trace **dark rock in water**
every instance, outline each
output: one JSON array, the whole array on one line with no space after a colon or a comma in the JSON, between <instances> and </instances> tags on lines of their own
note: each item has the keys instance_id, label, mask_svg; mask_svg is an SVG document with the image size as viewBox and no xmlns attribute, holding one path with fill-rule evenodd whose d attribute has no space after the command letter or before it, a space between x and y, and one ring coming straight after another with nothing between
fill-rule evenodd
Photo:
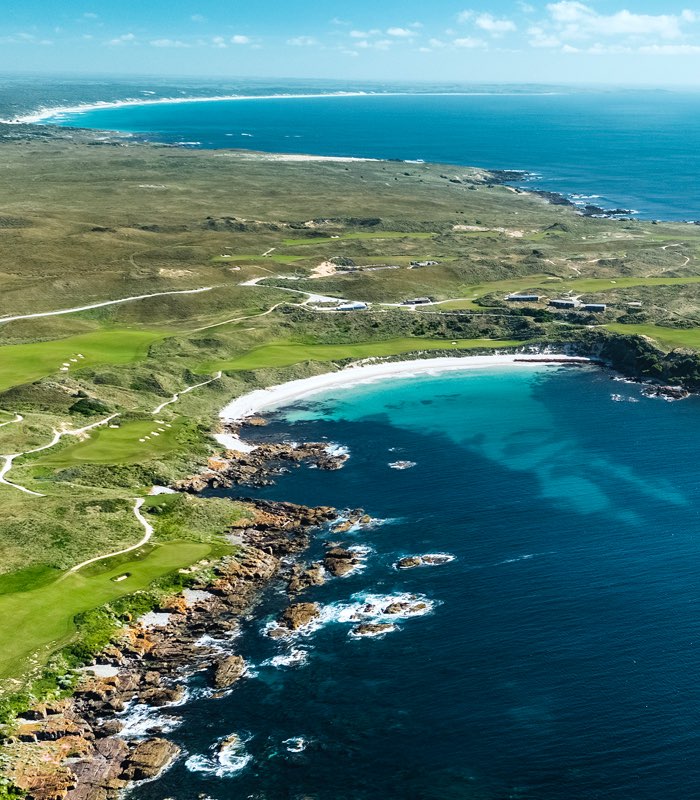
<instances>
[{"instance_id":1,"label":"dark rock in water","mask_svg":"<svg viewBox=\"0 0 700 800\"><path fill-rule=\"evenodd\" d=\"M448 554L438 554L429 554L417 556L410 556L404 557L398 560L395 565L399 569L408 569L423 566L441 565L454 560L454 557Z\"/></svg>"},{"instance_id":2,"label":"dark rock in water","mask_svg":"<svg viewBox=\"0 0 700 800\"><path fill-rule=\"evenodd\" d=\"M213 684L216 689L221 689L229 687L239 679L244 674L246 667L244 659L238 655L232 655L224 658L216 664L213 677Z\"/></svg>"},{"instance_id":3,"label":"dark rock in water","mask_svg":"<svg viewBox=\"0 0 700 800\"><path fill-rule=\"evenodd\" d=\"M439 565L447 563L455 559L453 556L446 554L429 554L421 556L421 560L423 564L434 565Z\"/></svg>"},{"instance_id":4,"label":"dark rock in water","mask_svg":"<svg viewBox=\"0 0 700 800\"><path fill-rule=\"evenodd\" d=\"M400 615L408 613L413 614L418 613L424 610L428 607L426 603L422 602L413 603L404 601L400 601L391 604L383 609L383 613L389 615Z\"/></svg>"},{"instance_id":5,"label":"dark rock in water","mask_svg":"<svg viewBox=\"0 0 700 800\"><path fill-rule=\"evenodd\" d=\"M651 385L642 389L642 394L647 397L659 397L668 400L678 400L687 398L690 393L689 391L680 386L663 386Z\"/></svg>"},{"instance_id":6,"label":"dark rock in water","mask_svg":"<svg viewBox=\"0 0 700 800\"><path fill-rule=\"evenodd\" d=\"M347 574L359 565L361 561L352 551L339 547L335 547L328 550L323 560L323 565L328 572L337 577L340 577Z\"/></svg>"},{"instance_id":7,"label":"dark rock in water","mask_svg":"<svg viewBox=\"0 0 700 800\"><path fill-rule=\"evenodd\" d=\"M138 781L156 777L180 752L180 748L170 741L160 738L154 738L138 743L124 761L120 777L130 781Z\"/></svg>"},{"instance_id":8,"label":"dark rock in water","mask_svg":"<svg viewBox=\"0 0 700 800\"><path fill-rule=\"evenodd\" d=\"M396 565L398 569L408 569L420 566L423 562L422 558L418 556L410 556L402 558L397 561Z\"/></svg>"},{"instance_id":9,"label":"dark rock in water","mask_svg":"<svg viewBox=\"0 0 700 800\"><path fill-rule=\"evenodd\" d=\"M297 593L313 586L318 586L325 583L325 579L323 569L323 564L316 562L305 568L297 564L293 566L287 588L288 592L293 593Z\"/></svg>"},{"instance_id":10,"label":"dark rock in water","mask_svg":"<svg viewBox=\"0 0 700 800\"><path fill-rule=\"evenodd\" d=\"M352 630L353 635L358 636L378 636L392 631L396 629L395 625L391 623L364 623L354 627Z\"/></svg>"},{"instance_id":11,"label":"dark rock in water","mask_svg":"<svg viewBox=\"0 0 700 800\"><path fill-rule=\"evenodd\" d=\"M318 604L314 603L306 602L291 605L281 614L278 620L279 624L291 630L296 630L308 624L320 615L320 610Z\"/></svg>"}]
</instances>

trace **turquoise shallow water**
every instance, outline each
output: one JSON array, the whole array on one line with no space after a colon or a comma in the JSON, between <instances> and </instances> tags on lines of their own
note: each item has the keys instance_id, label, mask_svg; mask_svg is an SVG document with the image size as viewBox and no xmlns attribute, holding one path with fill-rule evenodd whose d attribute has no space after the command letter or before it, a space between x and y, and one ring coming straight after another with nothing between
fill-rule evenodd
<instances>
[{"instance_id":1,"label":"turquoise shallow water","mask_svg":"<svg viewBox=\"0 0 700 800\"><path fill-rule=\"evenodd\" d=\"M444 798L560 800L689 798L699 796L700 632L699 437L700 399L671 403L644 398L638 386L613 381L609 373L592 369L522 367L394 380L321 395L273 414L270 427L256 430L257 437L326 440L349 447L350 459L338 473L299 468L258 494L272 498L364 509L383 522L341 538L367 551L364 570L308 591L304 598L323 604L323 625L291 642L272 641L262 631L286 603L280 587L270 587L235 645L251 665L251 675L221 700L197 694L185 705L167 711L182 722L169 734L186 750L183 758L160 779L133 790L139 800L214 798L357 800ZM431 610L426 615L398 620L398 630L376 639L352 639L347 615L368 601L386 602L409 592L421 596ZM400 556L428 552L452 553L452 563L400 572L392 567ZM236 732L244 743L221 764L212 754L218 740ZM326 533L320 532L311 554L319 556ZM416 465L400 471L388 466L399 459Z\"/></svg>"},{"instance_id":2,"label":"turquoise shallow water","mask_svg":"<svg viewBox=\"0 0 700 800\"><path fill-rule=\"evenodd\" d=\"M155 140L207 148L243 148L275 152L296 152L336 156L412 159L504 169L522 169L538 174L531 185L573 196L577 202L637 210L643 217L696 220L700 217L700 93L623 91L562 92L553 94L507 94L374 96L250 100L140 106L92 110L55 119L61 124L138 133Z\"/></svg>"}]
</instances>

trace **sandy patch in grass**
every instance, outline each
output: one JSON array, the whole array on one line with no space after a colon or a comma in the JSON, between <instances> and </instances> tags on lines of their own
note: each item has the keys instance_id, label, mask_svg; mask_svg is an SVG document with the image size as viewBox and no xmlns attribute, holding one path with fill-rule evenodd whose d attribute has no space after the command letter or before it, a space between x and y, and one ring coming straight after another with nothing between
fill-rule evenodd
<instances>
[{"instance_id":1,"label":"sandy patch in grass","mask_svg":"<svg viewBox=\"0 0 700 800\"><path fill-rule=\"evenodd\" d=\"M183 278L188 277L194 274L191 270L183 269L159 268L159 276L171 278Z\"/></svg>"}]
</instances>

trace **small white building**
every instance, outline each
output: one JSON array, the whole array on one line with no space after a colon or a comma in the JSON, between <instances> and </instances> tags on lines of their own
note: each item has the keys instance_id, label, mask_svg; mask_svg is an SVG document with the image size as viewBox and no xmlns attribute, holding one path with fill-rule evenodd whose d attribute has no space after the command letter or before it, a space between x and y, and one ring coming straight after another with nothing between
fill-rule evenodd
<instances>
[{"instance_id":1,"label":"small white building","mask_svg":"<svg viewBox=\"0 0 700 800\"><path fill-rule=\"evenodd\" d=\"M336 307L336 310L346 312L352 311L367 310L368 306L366 303L358 301L353 301L349 302L343 303Z\"/></svg>"}]
</instances>

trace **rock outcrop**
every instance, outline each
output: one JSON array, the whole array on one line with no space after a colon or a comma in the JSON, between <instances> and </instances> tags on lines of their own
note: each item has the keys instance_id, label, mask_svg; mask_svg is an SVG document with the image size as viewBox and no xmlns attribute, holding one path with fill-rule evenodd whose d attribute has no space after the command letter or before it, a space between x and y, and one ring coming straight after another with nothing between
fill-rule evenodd
<instances>
[{"instance_id":1,"label":"rock outcrop","mask_svg":"<svg viewBox=\"0 0 700 800\"><path fill-rule=\"evenodd\" d=\"M246 666L244 659L238 655L233 655L222 658L215 666L213 677L213 684L216 689L222 689L227 688L234 684L245 672Z\"/></svg>"}]
</instances>

